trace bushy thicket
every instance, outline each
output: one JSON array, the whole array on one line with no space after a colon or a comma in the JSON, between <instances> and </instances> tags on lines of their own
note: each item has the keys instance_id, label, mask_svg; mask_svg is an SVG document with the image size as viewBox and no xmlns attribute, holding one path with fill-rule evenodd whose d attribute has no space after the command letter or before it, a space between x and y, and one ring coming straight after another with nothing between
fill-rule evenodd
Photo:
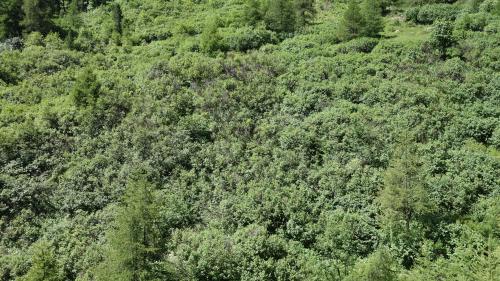
<instances>
[{"instance_id":1,"label":"bushy thicket","mask_svg":"<svg viewBox=\"0 0 500 281\"><path fill-rule=\"evenodd\" d=\"M39 28L11 15L21 1L0 2L0 36L6 39L0 43L0 281L10 280L298 280L495 280L500 274L500 178L500 18L494 1L425 1L405 3L390 1L348 3L344 1L196 1L119 0L113 1L62 1ZM453 18L424 12L426 21L417 20L424 7L453 7ZM403 20L412 8L420 9L413 23ZM30 0L34 6L47 2Z\"/></svg>"}]
</instances>

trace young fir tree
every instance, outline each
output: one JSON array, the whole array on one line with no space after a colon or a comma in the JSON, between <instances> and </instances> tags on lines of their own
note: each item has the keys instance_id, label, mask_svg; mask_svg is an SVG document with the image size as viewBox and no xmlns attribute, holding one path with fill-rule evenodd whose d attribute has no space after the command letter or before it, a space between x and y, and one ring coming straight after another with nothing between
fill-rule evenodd
<instances>
[{"instance_id":1,"label":"young fir tree","mask_svg":"<svg viewBox=\"0 0 500 281\"><path fill-rule=\"evenodd\" d=\"M404 231L410 232L411 223L427 212L429 208L429 196L423 184L422 174L418 156L415 150L415 144L405 142L396 150L396 156L391 162L389 167L386 171L384 177L384 187L380 194L378 199L380 203L384 218L388 224L396 224L400 222L404 223Z\"/></svg>"},{"instance_id":2,"label":"young fir tree","mask_svg":"<svg viewBox=\"0 0 500 281\"><path fill-rule=\"evenodd\" d=\"M33 258L33 262L29 270L26 275L21 278L21 281L61 281L63 280L61 268L57 261L52 248L50 244L46 242L40 242L35 245L34 249Z\"/></svg>"},{"instance_id":3,"label":"young fir tree","mask_svg":"<svg viewBox=\"0 0 500 281\"><path fill-rule=\"evenodd\" d=\"M71 93L74 102L77 107L86 107L94 105L100 93L100 84L97 79L96 75L94 74L90 68L87 68L79 75Z\"/></svg>"},{"instance_id":4,"label":"young fir tree","mask_svg":"<svg viewBox=\"0 0 500 281\"><path fill-rule=\"evenodd\" d=\"M296 13L293 2L289 0L275 0L266 2L264 21L268 29L276 32L289 33L294 32L296 27Z\"/></svg>"},{"instance_id":5,"label":"young fir tree","mask_svg":"<svg viewBox=\"0 0 500 281\"><path fill-rule=\"evenodd\" d=\"M257 0L246 0L246 4L244 18L245 22L250 25L254 25L258 23L258 22L262 20L262 12L261 1Z\"/></svg>"},{"instance_id":6,"label":"young fir tree","mask_svg":"<svg viewBox=\"0 0 500 281\"><path fill-rule=\"evenodd\" d=\"M361 35L363 31L365 25L363 16L360 11L360 8L356 1L349 1L349 3L346 11L345 11L340 23L339 32L339 37L344 40L349 40L357 37Z\"/></svg>"},{"instance_id":7,"label":"young fir tree","mask_svg":"<svg viewBox=\"0 0 500 281\"><path fill-rule=\"evenodd\" d=\"M314 0L294 0L294 8L296 12L296 29L301 28L310 23L314 17L315 13L314 2Z\"/></svg>"},{"instance_id":8,"label":"young fir tree","mask_svg":"<svg viewBox=\"0 0 500 281\"><path fill-rule=\"evenodd\" d=\"M52 21L52 17L56 11L55 1L47 0L23 0L22 8L24 15L21 25L24 27L24 31L28 33L37 31L46 34L52 29L53 25Z\"/></svg>"},{"instance_id":9,"label":"young fir tree","mask_svg":"<svg viewBox=\"0 0 500 281\"><path fill-rule=\"evenodd\" d=\"M416 149L416 144L405 139L397 149L394 157L384 175L384 186L377 199L380 204L381 210L381 215L380 219L381 231L391 249L398 251L402 259L402 263L406 268L410 268L414 263L419 250L418 248L423 235L422 230L426 217L433 211L434 207L432 199L424 184L423 173Z\"/></svg>"},{"instance_id":10,"label":"young fir tree","mask_svg":"<svg viewBox=\"0 0 500 281\"><path fill-rule=\"evenodd\" d=\"M118 3L114 3L112 7L112 13L114 24L114 31L121 35L123 32L122 28L123 16L122 12L121 7Z\"/></svg>"},{"instance_id":11,"label":"young fir tree","mask_svg":"<svg viewBox=\"0 0 500 281\"><path fill-rule=\"evenodd\" d=\"M383 32L383 21L381 13L381 9L377 1L371 0L364 0L361 6L361 13L363 17L363 25L361 35L368 37L377 37L382 30Z\"/></svg>"},{"instance_id":12,"label":"young fir tree","mask_svg":"<svg viewBox=\"0 0 500 281\"><path fill-rule=\"evenodd\" d=\"M0 39L18 36L21 34L21 27L20 23L22 19L23 14L22 7L22 0L2 0L0 3Z\"/></svg>"},{"instance_id":13,"label":"young fir tree","mask_svg":"<svg viewBox=\"0 0 500 281\"><path fill-rule=\"evenodd\" d=\"M397 276L394 268L397 268L395 261L388 249L381 248L383 249L379 249L366 258L359 261L355 265L350 273L343 281L390 281L397 280Z\"/></svg>"},{"instance_id":14,"label":"young fir tree","mask_svg":"<svg viewBox=\"0 0 500 281\"><path fill-rule=\"evenodd\" d=\"M201 39L200 46L203 51L207 53L212 53L216 51L220 48L221 41L222 39L218 31L218 18L213 18L209 20L209 21L201 35Z\"/></svg>"},{"instance_id":15,"label":"young fir tree","mask_svg":"<svg viewBox=\"0 0 500 281\"><path fill-rule=\"evenodd\" d=\"M157 213L153 192L153 187L150 183L143 179L138 179L130 182L127 186L123 204L118 211L114 226L108 234L108 248L104 261L97 270L97 280L108 281L131 281L152 280L153 274L151 267L153 261L160 259L157 256L157 249L159 242L159 232L155 225Z\"/></svg>"},{"instance_id":16,"label":"young fir tree","mask_svg":"<svg viewBox=\"0 0 500 281\"><path fill-rule=\"evenodd\" d=\"M80 28L81 24L81 20L79 15L80 9L79 0L72 0L69 6L65 17L66 33L66 37L65 39L67 47L72 48L74 39L76 37L78 29Z\"/></svg>"}]
</instances>

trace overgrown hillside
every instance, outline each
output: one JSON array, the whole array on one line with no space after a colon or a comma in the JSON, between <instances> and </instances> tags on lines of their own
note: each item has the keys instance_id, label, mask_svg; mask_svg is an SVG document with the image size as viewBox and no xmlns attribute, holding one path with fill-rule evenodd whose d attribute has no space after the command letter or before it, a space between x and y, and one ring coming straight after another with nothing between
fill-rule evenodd
<instances>
[{"instance_id":1,"label":"overgrown hillside","mask_svg":"<svg viewBox=\"0 0 500 281\"><path fill-rule=\"evenodd\" d=\"M343 280L347 281L498 280L500 272L500 0L489 0L108 0L0 0L0 280L40 281L85 280L147 281L152 280Z\"/></svg>"}]
</instances>

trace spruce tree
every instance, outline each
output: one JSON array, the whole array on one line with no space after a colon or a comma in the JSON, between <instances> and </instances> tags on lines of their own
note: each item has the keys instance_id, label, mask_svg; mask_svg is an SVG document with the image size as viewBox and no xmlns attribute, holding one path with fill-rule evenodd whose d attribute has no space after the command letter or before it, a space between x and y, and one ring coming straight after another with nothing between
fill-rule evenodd
<instances>
[{"instance_id":1,"label":"spruce tree","mask_svg":"<svg viewBox=\"0 0 500 281\"><path fill-rule=\"evenodd\" d=\"M295 31L296 23L296 14L293 3L289 0L274 0L268 2L266 6L266 12L264 18L267 28L273 31L279 32L290 33Z\"/></svg>"},{"instance_id":2,"label":"spruce tree","mask_svg":"<svg viewBox=\"0 0 500 281\"><path fill-rule=\"evenodd\" d=\"M159 232L155 225L157 213L153 192L153 186L144 179L138 179L130 182L127 186L123 204L118 210L114 226L108 234L108 248L103 264L97 269L97 280L114 281L128 281L151 280L152 272L151 268L152 262L159 258L157 256L157 249L159 242Z\"/></svg>"},{"instance_id":3,"label":"spruce tree","mask_svg":"<svg viewBox=\"0 0 500 281\"><path fill-rule=\"evenodd\" d=\"M341 20L339 30L339 37L344 40L349 40L357 37L361 35L365 26L364 19L360 11L360 8L356 1L349 1L347 9L344 13L343 17Z\"/></svg>"},{"instance_id":4,"label":"spruce tree","mask_svg":"<svg viewBox=\"0 0 500 281\"><path fill-rule=\"evenodd\" d=\"M250 25L254 25L261 20L262 20L262 12L261 1L257 0L246 0L246 4L244 18L245 22Z\"/></svg>"},{"instance_id":5,"label":"spruce tree","mask_svg":"<svg viewBox=\"0 0 500 281\"><path fill-rule=\"evenodd\" d=\"M122 30L122 26L123 16L121 8L119 4L118 3L114 3L112 7L112 13L114 24L114 31L121 35L123 31Z\"/></svg>"},{"instance_id":6,"label":"spruce tree","mask_svg":"<svg viewBox=\"0 0 500 281\"><path fill-rule=\"evenodd\" d=\"M310 23L314 17L315 13L314 4L314 0L294 0L294 6L296 13L296 28L301 28Z\"/></svg>"},{"instance_id":7,"label":"spruce tree","mask_svg":"<svg viewBox=\"0 0 500 281\"><path fill-rule=\"evenodd\" d=\"M0 39L18 36L21 34L21 25L20 25L22 18L23 13L22 8L22 0L2 0L0 3Z\"/></svg>"},{"instance_id":8,"label":"spruce tree","mask_svg":"<svg viewBox=\"0 0 500 281\"><path fill-rule=\"evenodd\" d=\"M67 13L65 17L66 33L66 37L65 39L67 47L72 48L73 46L73 42L81 25L81 20L79 14L80 9L79 6L79 0L72 0L68 8L68 9Z\"/></svg>"},{"instance_id":9,"label":"spruce tree","mask_svg":"<svg viewBox=\"0 0 500 281\"><path fill-rule=\"evenodd\" d=\"M372 37L377 37L382 30L383 32L383 24L381 12L381 9L377 1L371 0L364 0L361 6L361 13L364 19L363 24L362 32L361 32L363 36Z\"/></svg>"},{"instance_id":10,"label":"spruce tree","mask_svg":"<svg viewBox=\"0 0 500 281\"><path fill-rule=\"evenodd\" d=\"M201 35L201 39L200 46L203 51L207 53L212 53L216 51L220 48L221 41L222 39L218 31L218 20L217 18L214 18L210 19L203 32Z\"/></svg>"},{"instance_id":11,"label":"spruce tree","mask_svg":"<svg viewBox=\"0 0 500 281\"><path fill-rule=\"evenodd\" d=\"M23 0L22 9L24 13L24 17L21 23L24 28L24 32L28 33L37 31L46 34L52 29L53 25L52 21L52 17L56 11L56 6L54 1L48 0Z\"/></svg>"},{"instance_id":12,"label":"spruce tree","mask_svg":"<svg viewBox=\"0 0 500 281\"><path fill-rule=\"evenodd\" d=\"M21 281L60 281L64 280L62 277L62 273L60 265L58 263L51 246L48 242L43 241L38 243L34 247L34 251L33 255L32 264L29 270L26 275L21 278Z\"/></svg>"},{"instance_id":13,"label":"spruce tree","mask_svg":"<svg viewBox=\"0 0 500 281\"><path fill-rule=\"evenodd\" d=\"M392 222L397 222L399 221L404 222L405 231L409 231L411 222L426 212L429 201L428 195L423 185L422 173L420 169L420 164L413 144L408 143L404 143L397 149L396 156L392 161L384 176L384 188L379 196L379 200L385 218Z\"/></svg>"},{"instance_id":14,"label":"spruce tree","mask_svg":"<svg viewBox=\"0 0 500 281\"><path fill-rule=\"evenodd\" d=\"M71 93L74 102L77 107L86 107L94 105L100 93L100 84L97 79L96 75L94 74L90 68L86 68L78 77L76 82Z\"/></svg>"}]
</instances>

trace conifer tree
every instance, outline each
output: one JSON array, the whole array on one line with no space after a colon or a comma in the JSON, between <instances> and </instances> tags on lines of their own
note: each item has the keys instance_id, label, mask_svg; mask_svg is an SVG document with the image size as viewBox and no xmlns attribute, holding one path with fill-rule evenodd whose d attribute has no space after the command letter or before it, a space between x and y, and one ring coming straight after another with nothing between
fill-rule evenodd
<instances>
[{"instance_id":1,"label":"conifer tree","mask_svg":"<svg viewBox=\"0 0 500 281\"><path fill-rule=\"evenodd\" d=\"M314 4L314 0L294 0L294 6L296 13L296 28L300 28L311 22L314 17L315 13Z\"/></svg>"},{"instance_id":2,"label":"conifer tree","mask_svg":"<svg viewBox=\"0 0 500 281\"><path fill-rule=\"evenodd\" d=\"M426 217L431 214L434 208L430 195L424 185L422 168L416 149L416 144L411 142L406 137L402 143L396 150L394 157L384 175L384 186L377 200L380 204L382 214L380 218L381 231L391 248L397 251L402 258L402 263L406 268L410 268L414 264L415 260L422 235L422 227L425 222Z\"/></svg>"},{"instance_id":3,"label":"conifer tree","mask_svg":"<svg viewBox=\"0 0 500 281\"><path fill-rule=\"evenodd\" d=\"M410 231L410 223L428 210L429 198L423 183L422 174L420 170L420 166L414 145L407 143L403 143L397 150L395 159L391 162L390 166L386 171L384 177L384 188L381 193L379 199L384 216L391 222L404 222L405 230Z\"/></svg>"},{"instance_id":4,"label":"conifer tree","mask_svg":"<svg viewBox=\"0 0 500 281\"><path fill-rule=\"evenodd\" d=\"M100 91L100 84L97 79L96 75L94 74L90 68L87 68L79 75L71 93L74 102L77 107L85 107L89 106L94 105L99 95Z\"/></svg>"},{"instance_id":5,"label":"conifer tree","mask_svg":"<svg viewBox=\"0 0 500 281\"><path fill-rule=\"evenodd\" d=\"M390 281L397 280L396 272L394 271L395 263L393 258L390 253L388 249L383 248L376 251L369 256L365 259L361 260L356 264L351 272L344 280L347 281Z\"/></svg>"},{"instance_id":6,"label":"conifer tree","mask_svg":"<svg viewBox=\"0 0 500 281\"><path fill-rule=\"evenodd\" d=\"M68 8L68 9L67 13L65 17L66 31L67 32L65 40L68 47L71 48L73 47L73 42L78 30L79 29L81 24L81 20L79 14L80 9L79 6L79 0L72 0Z\"/></svg>"},{"instance_id":7,"label":"conifer tree","mask_svg":"<svg viewBox=\"0 0 500 281\"><path fill-rule=\"evenodd\" d=\"M21 281L61 281L63 280L60 267L55 256L52 248L50 244L46 242L40 242L35 245L33 257L33 262L29 270L26 275L22 277Z\"/></svg>"},{"instance_id":8,"label":"conifer tree","mask_svg":"<svg viewBox=\"0 0 500 281\"><path fill-rule=\"evenodd\" d=\"M250 25L254 25L261 20L262 20L262 12L261 1L257 0L247 0L246 3L244 18L245 16L245 22Z\"/></svg>"},{"instance_id":9,"label":"conifer tree","mask_svg":"<svg viewBox=\"0 0 500 281\"><path fill-rule=\"evenodd\" d=\"M155 259L159 242L159 232L155 225L157 212L154 198L152 185L144 179L138 179L130 182L127 186L123 204L119 210L115 222L114 227L107 235L109 248L106 253L105 260L98 269L97 274L97 280L116 281L128 281L151 280L151 264Z\"/></svg>"},{"instance_id":10,"label":"conifer tree","mask_svg":"<svg viewBox=\"0 0 500 281\"><path fill-rule=\"evenodd\" d=\"M112 13L114 24L114 31L121 35L123 31L122 30L122 26L123 16L121 8L119 4L118 3L114 3L112 7Z\"/></svg>"},{"instance_id":11,"label":"conifer tree","mask_svg":"<svg viewBox=\"0 0 500 281\"><path fill-rule=\"evenodd\" d=\"M266 11L264 18L265 23L269 29L277 32L282 32L289 33L294 31L296 26L296 14L293 3L289 0L275 0L267 2Z\"/></svg>"},{"instance_id":12,"label":"conifer tree","mask_svg":"<svg viewBox=\"0 0 500 281\"><path fill-rule=\"evenodd\" d=\"M23 15L22 6L22 0L2 0L0 3L0 39L9 37L18 36L21 34L21 27L20 23L22 19L22 13Z\"/></svg>"},{"instance_id":13,"label":"conifer tree","mask_svg":"<svg viewBox=\"0 0 500 281\"><path fill-rule=\"evenodd\" d=\"M371 0L364 0L361 6L361 13L364 19L363 24L362 32L361 32L363 36L372 37L377 37L383 29L383 24L381 12L381 9L377 1Z\"/></svg>"},{"instance_id":14,"label":"conifer tree","mask_svg":"<svg viewBox=\"0 0 500 281\"><path fill-rule=\"evenodd\" d=\"M53 25L51 19L54 14L56 9L54 1L48 0L23 0L22 9L24 13L24 17L21 23L24 28L24 31L28 33L37 31L46 34L51 30Z\"/></svg>"},{"instance_id":15,"label":"conifer tree","mask_svg":"<svg viewBox=\"0 0 500 281\"><path fill-rule=\"evenodd\" d=\"M339 37L344 40L349 40L357 37L361 35L365 26L364 19L360 11L360 8L356 1L349 1L348 7L343 16L340 23L339 32Z\"/></svg>"},{"instance_id":16,"label":"conifer tree","mask_svg":"<svg viewBox=\"0 0 500 281\"><path fill-rule=\"evenodd\" d=\"M204 52L209 53L211 53L219 49L220 45L221 37L219 34L218 29L218 20L217 18L213 18L211 19L210 19L203 32L201 35L201 48Z\"/></svg>"}]
</instances>

